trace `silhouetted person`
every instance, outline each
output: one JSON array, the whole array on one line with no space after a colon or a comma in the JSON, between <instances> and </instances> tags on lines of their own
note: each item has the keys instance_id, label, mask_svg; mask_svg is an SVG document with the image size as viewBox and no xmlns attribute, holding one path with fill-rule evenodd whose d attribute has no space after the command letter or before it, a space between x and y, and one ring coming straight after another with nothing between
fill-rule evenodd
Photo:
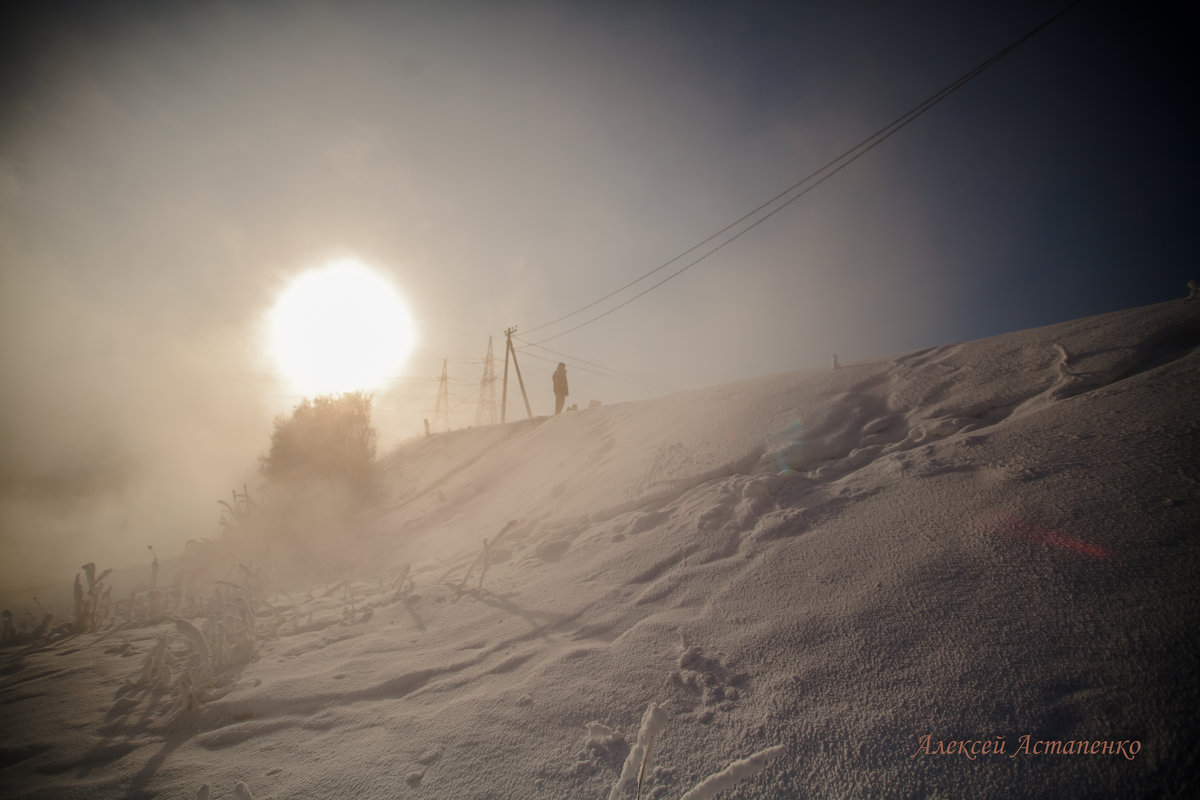
<instances>
[{"instance_id":1,"label":"silhouetted person","mask_svg":"<svg viewBox=\"0 0 1200 800\"><path fill-rule=\"evenodd\" d=\"M553 375L553 386L556 399L556 404L555 415L559 414L562 410L564 405L565 399L569 395L565 363L560 362L556 370Z\"/></svg>"}]
</instances>

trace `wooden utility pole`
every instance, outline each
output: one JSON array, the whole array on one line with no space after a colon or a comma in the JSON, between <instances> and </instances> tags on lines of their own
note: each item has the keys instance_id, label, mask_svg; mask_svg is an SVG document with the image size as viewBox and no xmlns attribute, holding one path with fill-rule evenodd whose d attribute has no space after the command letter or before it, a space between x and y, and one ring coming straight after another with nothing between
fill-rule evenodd
<instances>
[{"instance_id":1,"label":"wooden utility pole","mask_svg":"<svg viewBox=\"0 0 1200 800\"><path fill-rule=\"evenodd\" d=\"M506 422L506 409L508 374L508 364L510 356L517 376L529 419L533 416L517 360L515 349L512 342L512 336L517 330L516 325L505 330L506 340L506 352L501 405L501 423Z\"/></svg>"}]
</instances>

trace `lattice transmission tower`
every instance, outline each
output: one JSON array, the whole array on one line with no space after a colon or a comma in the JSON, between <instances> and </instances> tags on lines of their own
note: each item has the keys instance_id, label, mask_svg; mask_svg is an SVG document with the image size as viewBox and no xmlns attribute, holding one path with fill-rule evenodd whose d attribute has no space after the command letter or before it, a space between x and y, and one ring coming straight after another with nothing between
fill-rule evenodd
<instances>
[{"instance_id":1,"label":"lattice transmission tower","mask_svg":"<svg viewBox=\"0 0 1200 800\"><path fill-rule=\"evenodd\" d=\"M475 417L475 425L488 424L495 424L498 420L495 391L495 375L493 357L493 346L492 337L489 335L489 339L480 386L479 403Z\"/></svg>"},{"instance_id":2,"label":"lattice transmission tower","mask_svg":"<svg viewBox=\"0 0 1200 800\"><path fill-rule=\"evenodd\" d=\"M434 429L445 431L450 431L449 406L449 400L447 366L447 360L444 358L433 418Z\"/></svg>"}]
</instances>

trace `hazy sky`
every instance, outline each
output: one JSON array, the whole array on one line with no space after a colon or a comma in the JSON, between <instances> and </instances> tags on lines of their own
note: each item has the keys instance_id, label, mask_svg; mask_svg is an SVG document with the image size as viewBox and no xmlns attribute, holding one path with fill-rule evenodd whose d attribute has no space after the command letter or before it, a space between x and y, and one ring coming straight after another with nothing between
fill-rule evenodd
<instances>
[{"instance_id":1,"label":"hazy sky","mask_svg":"<svg viewBox=\"0 0 1200 800\"><path fill-rule=\"evenodd\" d=\"M339 257L356 257L383 272L406 298L417 325L416 357L375 400L384 445L418 433L433 409L442 357L449 358L454 425L470 424L488 335L502 358L505 326L528 330L593 301L691 247L889 122L1059 10L1061 2L714 3L554 2L44 4L5 27L0 75L0 295L3 336L0 586L70 575L83 560L141 559L147 543L175 552L184 538L216 534L217 497L254 476L255 456L267 448L271 419L296 403L261 348L262 318L290 277ZM569 355L573 403L618 402L664 391L585 372L581 359L680 389L814 367L988 335L1183 296L1186 279L1200 274L1195 197L1200 20L1194 4L1087 0L952 97L802 199L699 265L603 320L545 344ZM559 356L531 349L520 356L536 414L553 410L549 377ZM627 297L628 292L569 321L578 323ZM528 335L533 342L571 326L567 322ZM524 413L510 394L510 418Z\"/></svg>"}]
</instances>

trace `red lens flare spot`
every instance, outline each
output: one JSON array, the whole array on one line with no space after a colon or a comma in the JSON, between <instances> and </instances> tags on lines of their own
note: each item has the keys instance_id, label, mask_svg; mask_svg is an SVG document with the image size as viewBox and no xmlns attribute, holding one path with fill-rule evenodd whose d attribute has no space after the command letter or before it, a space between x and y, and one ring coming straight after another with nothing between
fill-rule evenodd
<instances>
[{"instance_id":1,"label":"red lens flare spot","mask_svg":"<svg viewBox=\"0 0 1200 800\"><path fill-rule=\"evenodd\" d=\"M1113 554L1111 549L1053 530L1027 519L1013 519L997 527L996 534L1007 538L1038 543L1055 549L1070 551L1093 558L1108 560Z\"/></svg>"}]
</instances>

